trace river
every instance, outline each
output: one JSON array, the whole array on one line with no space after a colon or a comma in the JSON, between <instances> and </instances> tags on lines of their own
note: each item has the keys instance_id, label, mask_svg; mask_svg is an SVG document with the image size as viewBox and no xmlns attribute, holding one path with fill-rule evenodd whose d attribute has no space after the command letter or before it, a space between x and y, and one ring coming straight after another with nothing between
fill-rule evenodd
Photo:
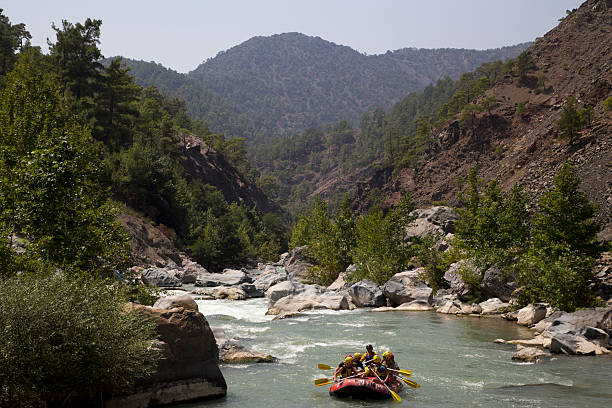
<instances>
[{"instance_id":1,"label":"river","mask_svg":"<svg viewBox=\"0 0 612 408\"><path fill-rule=\"evenodd\" d=\"M570 357L560 356L535 364L512 362L511 358L516 346L493 344L495 338L531 338L531 331L510 322L495 318L459 317L427 312L397 312L375 313L362 309L351 311L313 311L296 318L272 321L272 316L266 316L267 299L251 299L243 302L222 300L198 301L201 312L205 314L211 325L223 327L229 336L237 338L247 347L271 354L279 358L279 362L271 364L222 365L221 369L228 384L228 395L223 399L181 406L186 407L255 407L359 407L363 406L450 407L600 407L612 405L612 357ZM373 344L376 351L392 350L401 368L413 370L412 379L422 385L417 390L406 386L400 395L404 401L398 403L391 400L380 402L332 399L328 394L328 387L315 387L312 380L333 375L317 368L317 362L336 366L347 353L363 352L367 343Z\"/></svg>"}]
</instances>

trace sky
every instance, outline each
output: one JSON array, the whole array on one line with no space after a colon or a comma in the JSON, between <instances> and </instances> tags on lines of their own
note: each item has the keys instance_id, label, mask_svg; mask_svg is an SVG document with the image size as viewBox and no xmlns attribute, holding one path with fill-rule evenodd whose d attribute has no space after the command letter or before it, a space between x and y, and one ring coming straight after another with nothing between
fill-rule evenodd
<instances>
[{"instance_id":1,"label":"sky","mask_svg":"<svg viewBox=\"0 0 612 408\"><path fill-rule=\"evenodd\" d=\"M120 55L131 58L158 62L181 73L191 71L206 59L256 36L265 36L287 32L299 32L351 47L363 53L376 54L407 47L428 48L495 48L533 40L551 30L565 14L565 10L576 8L583 2L579 0L353 0L199 0L96 0L2 0L1 7L13 23L25 23L33 38L32 43L46 49L47 37L54 43L55 34L51 27L52 22L60 27L63 19L73 22L82 22L89 17L103 20L99 47L105 57Z\"/></svg>"}]
</instances>

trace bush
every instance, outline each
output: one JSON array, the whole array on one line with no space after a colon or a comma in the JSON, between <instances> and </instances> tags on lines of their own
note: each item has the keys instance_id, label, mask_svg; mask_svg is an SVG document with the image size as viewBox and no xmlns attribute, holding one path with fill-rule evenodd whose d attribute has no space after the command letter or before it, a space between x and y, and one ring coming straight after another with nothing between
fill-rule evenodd
<instances>
[{"instance_id":1,"label":"bush","mask_svg":"<svg viewBox=\"0 0 612 408\"><path fill-rule=\"evenodd\" d=\"M131 311L125 310L125 298L102 281L90 279L76 278L67 274L39 273L4 280L0 286L0 371L0 406L16 404L20 406L53 406L78 401L99 401L103 393L123 390L136 380L152 373L159 356L148 348L154 336L154 324Z\"/></svg>"},{"instance_id":2,"label":"bush","mask_svg":"<svg viewBox=\"0 0 612 408\"><path fill-rule=\"evenodd\" d=\"M604 111L607 112L611 111L612 109L612 96L610 97L608 97L604 103Z\"/></svg>"}]
</instances>

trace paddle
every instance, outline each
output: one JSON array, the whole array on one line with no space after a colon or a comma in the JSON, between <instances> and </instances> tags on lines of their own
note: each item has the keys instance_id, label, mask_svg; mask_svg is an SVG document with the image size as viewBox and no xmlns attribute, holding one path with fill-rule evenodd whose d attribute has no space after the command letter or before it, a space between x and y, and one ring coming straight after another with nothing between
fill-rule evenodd
<instances>
[{"instance_id":1,"label":"paddle","mask_svg":"<svg viewBox=\"0 0 612 408\"><path fill-rule=\"evenodd\" d=\"M397 372L406 376L411 376L411 371L409 370L396 370L387 368L389 369L389 370ZM320 363L318 364L318 368L324 370L331 369L334 368L326 364ZM373 360L368 360L363 363L367 364Z\"/></svg>"},{"instance_id":2,"label":"paddle","mask_svg":"<svg viewBox=\"0 0 612 408\"><path fill-rule=\"evenodd\" d=\"M331 379L327 378L322 378L320 379L314 380L315 386L317 386L317 387L330 384L335 382ZM361 373L355 375L340 379L340 381L347 379L356 377L361 375Z\"/></svg>"},{"instance_id":3,"label":"paddle","mask_svg":"<svg viewBox=\"0 0 612 408\"><path fill-rule=\"evenodd\" d=\"M398 376L403 382L410 386L414 388L420 388L420 384L417 383L411 380Z\"/></svg>"},{"instance_id":4,"label":"paddle","mask_svg":"<svg viewBox=\"0 0 612 408\"><path fill-rule=\"evenodd\" d=\"M409 370L398 370L387 368L388 370L392 371L397 372L406 376L411 376L411 371Z\"/></svg>"},{"instance_id":5,"label":"paddle","mask_svg":"<svg viewBox=\"0 0 612 408\"><path fill-rule=\"evenodd\" d=\"M326 364L319 363L318 366L319 369L325 370L332 369L332 367Z\"/></svg>"},{"instance_id":6,"label":"paddle","mask_svg":"<svg viewBox=\"0 0 612 408\"><path fill-rule=\"evenodd\" d=\"M399 398L399 395L390 389L380 378L376 372L376 371L375 367L372 371L379 380L387 389L391 394L394 400L398 402L401 402L402 400L400 396Z\"/></svg>"}]
</instances>

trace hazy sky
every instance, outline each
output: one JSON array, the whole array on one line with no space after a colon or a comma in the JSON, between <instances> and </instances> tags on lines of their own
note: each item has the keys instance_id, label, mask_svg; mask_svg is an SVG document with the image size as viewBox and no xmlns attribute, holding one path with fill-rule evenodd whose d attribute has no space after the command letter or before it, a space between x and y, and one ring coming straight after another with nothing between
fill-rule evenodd
<instances>
[{"instance_id":1,"label":"hazy sky","mask_svg":"<svg viewBox=\"0 0 612 408\"><path fill-rule=\"evenodd\" d=\"M46 47L46 39L56 40L50 24L61 25L62 18L72 22L83 21L88 17L103 19L100 49L105 56L119 55L149 61L153 60L181 72L190 71L205 59L255 36L297 31L351 47L361 52L375 54L406 47L429 48L493 48L532 40L544 34L556 25L559 18L565 15L565 10L578 7L583 1L577 0L357 0L199 0L167 0L163 1L109 0L2 0L0 6L13 23L25 23L32 35L34 44Z\"/></svg>"}]
</instances>

